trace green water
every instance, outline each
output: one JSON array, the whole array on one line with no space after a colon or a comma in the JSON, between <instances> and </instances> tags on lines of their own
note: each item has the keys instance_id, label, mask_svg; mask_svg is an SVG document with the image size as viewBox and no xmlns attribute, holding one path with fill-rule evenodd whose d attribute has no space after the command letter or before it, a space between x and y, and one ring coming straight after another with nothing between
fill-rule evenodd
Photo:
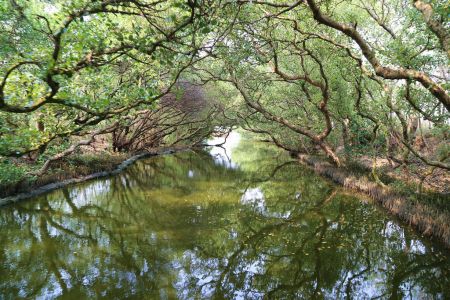
<instances>
[{"instance_id":1,"label":"green water","mask_svg":"<svg viewBox=\"0 0 450 300\"><path fill-rule=\"evenodd\" d=\"M448 251L420 237L365 201L344 193L338 188L290 159L286 154L265 145L243 140L229 154L231 161L205 152L184 152L140 161L116 177L89 182L64 189L12 206L0 208L0 299L34 298L45 299L52 298L75 299L95 298L120 299L128 298L143 299L322 299L368 299L378 297L382 299L450 299L450 256Z\"/></svg>"}]
</instances>

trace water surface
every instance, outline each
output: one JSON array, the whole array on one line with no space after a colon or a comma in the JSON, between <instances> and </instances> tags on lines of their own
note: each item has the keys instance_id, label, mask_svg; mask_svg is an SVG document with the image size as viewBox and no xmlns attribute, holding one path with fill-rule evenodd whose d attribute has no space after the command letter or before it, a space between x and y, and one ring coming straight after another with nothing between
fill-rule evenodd
<instances>
[{"instance_id":1,"label":"water surface","mask_svg":"<svg viewBox=\"0 0 450 300\"><path fill-rule=\"evenodd\" d=\"M350 195L293 161L285 154L264 144L235 139L234 148L225 155L220 147L209 151L189 151L140 161L118 176L89 182L53 192L35 199L0 209L0 299L33 298L47 299L52 298L76 299L95 298L121 299L125 298L148 299L262 299L340 299L344 298L359 299L450 299L450 257L448 252L404 227L366 201Z\"/></svg>"}]
</instances>

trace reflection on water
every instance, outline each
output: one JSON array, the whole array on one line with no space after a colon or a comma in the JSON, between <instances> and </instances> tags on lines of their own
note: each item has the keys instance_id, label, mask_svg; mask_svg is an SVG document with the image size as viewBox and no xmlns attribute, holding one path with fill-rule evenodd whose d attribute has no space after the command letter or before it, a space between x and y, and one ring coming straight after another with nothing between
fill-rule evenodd
<instances>
[{"instance_id":1,"label":"reflection on water","mask_svg":"<svg viewBox=\"0 0 450 300\"><path fill-rule=\"evenodd\" d=\"M448 252L414 234L371 206L342 193L333 186L272 148L243 140L228 153L230 163L224 164L206 152L187 152L140 161L119 176L91 182L60 190L39 198L0 210L0 299L25 298L51 298L60 296L77 299L103 297L107 298L170 299L217 298L250 299L271 298L280 299L343 298L362 299L375 297L397 299L450 299L450 258Z\"/></svg>"},{"instance_id":2,"label":"reflection on water","mask_svg":"<svg viewBox=\"0 0 450 300\"><path fill-rule=\"evenodd\" d=\"M237 163L235 161L231 160L230 156L232 152L239 144L241 138L239 133L232 131L227 135L220 137L216 137L209 140L208 143L210 145L218 145L217 147L213 147L208 151L213 158L216 164L220 165L226 168L230 168L235 169L238 167Z\"/></svg>"}]
</instances>

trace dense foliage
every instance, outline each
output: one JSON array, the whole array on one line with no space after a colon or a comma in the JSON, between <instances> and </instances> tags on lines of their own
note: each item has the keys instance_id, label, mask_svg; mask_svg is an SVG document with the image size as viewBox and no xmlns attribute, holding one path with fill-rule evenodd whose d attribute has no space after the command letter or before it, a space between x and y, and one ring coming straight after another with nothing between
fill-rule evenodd
<instances>
[{"instance_id":1,"label":"dense foliage","mask_svg":"<svg viewBox=\"0 0 450 300\"><path fill-rule=\"evenodd\" d=\"M338 166L347 158L366 153L374 158L384 156L393 164L401 165L418 163L430 166L428 174L436 168L449 170L449 119L450 97L448 93L450 35L448 2L437 0L342 1L326 0L284 1L232 0L228 1L178 0L116 0L86 1L2 0L0 4L0 155L4 165L19 164L25 160L39 163L73 153L81 145L91 144L98 135L106 135L113 151L137 151L163 145L199 143L218 128L238 126L263 135L279 146L295 153L322 151ZM183 98L184 82L201 85L207 100L199 102L198 109L167 104L163 97ZM9 172L14 179L21 172L20 168Z\"/></svg>"}]
</instances>

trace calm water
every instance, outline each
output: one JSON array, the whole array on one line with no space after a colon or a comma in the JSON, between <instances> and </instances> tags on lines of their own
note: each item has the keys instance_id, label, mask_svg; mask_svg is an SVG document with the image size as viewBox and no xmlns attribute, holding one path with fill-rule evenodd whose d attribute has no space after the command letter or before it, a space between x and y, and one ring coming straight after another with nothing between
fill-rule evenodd
<instances>
[{"instance_id":1,"label":"calm water","mask_svg":"<svg viewBox=\"0 0 450 300\"><path fill-rule=\"evenodd\" d=\"M448 251L421 238L363 200L350 196L293 161L283 153L267 146L244 140L237 144L228 147L228 158L216 147L210 152L186 152L139 161L119 176L90 182L54 192L42 197L0 209L0 299L33 298L49 298L82 299L86 298L189 299L262 299L335 299L339 298L368 299L377 297L383 299L450 299L450 256Z\"/></svg>"}]
</instances>

